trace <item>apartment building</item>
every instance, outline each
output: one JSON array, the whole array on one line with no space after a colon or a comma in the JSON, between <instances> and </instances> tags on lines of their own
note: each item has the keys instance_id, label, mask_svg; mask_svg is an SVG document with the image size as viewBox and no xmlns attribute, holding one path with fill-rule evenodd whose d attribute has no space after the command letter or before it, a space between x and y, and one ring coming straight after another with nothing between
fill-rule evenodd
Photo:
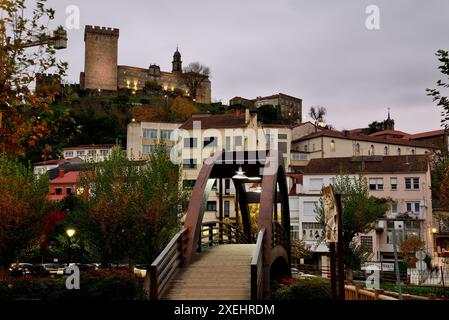
<instances>
[{"instance_id":1,"label":"apartment building","mask_svg":"<svg viewBox=\"0 0 449 320\"><path fill-rule=\"evenodd\" d=\"M112 150L115 146L114 144L104 144L102 145L84 145L72 147L64 148L63 151L63 155L64 159L70 160L71 159L78 158L86 162L99 162L103 161L111 154Z\"/></svg>"},{"instance_id":2,"label":"apartment building","mask_svg":"<svg viewBox=\"0 0 449 320\"><path fill-rule=\"evenodd\" d=\"M163 144L168 148L175 146L176 138L173 133L183 124L179 123L155 122L143 122L137 123L133 122L133 123L128 124L127 133L127 157L131 160L147 160L158 144Z\"/></svg>"},{"instance_id":3,"label":"apartment building","mask_svg":"<svg viewBox=\"0 0 449 320\"><path fill-rule=\"evenodd\" d=\"M292 232L294 236L304 240L314 250L314 263L324 266L328 265L325 257L328 248L317 241L323 231L321 226L317 222L316 206L318 206L322 187L334 183L338 174L345 172L353 179L361 172L368 183L370 195L377 197L390 199L390 207L383 219L379 220L372 232L359 236L358 241L367 247L371 248L373 253L372 261L393 261L393 241L392 232L394 228L403 230L399 235L399 241L412 235L418 236L425 241L427 252L431 255L433 251L433 232L430 167L427 155L404 155L397 156L344 157L340 158L312 159L305 168L303 174L290 175L290 201Z\"/></svg>"}]
</instances>

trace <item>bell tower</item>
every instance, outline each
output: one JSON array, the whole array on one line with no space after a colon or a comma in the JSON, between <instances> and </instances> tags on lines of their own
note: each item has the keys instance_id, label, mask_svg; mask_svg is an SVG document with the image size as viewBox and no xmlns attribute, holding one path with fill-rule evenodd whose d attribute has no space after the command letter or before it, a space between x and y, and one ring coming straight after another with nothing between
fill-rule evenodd
<instances>
[{"instance_id":1,"label":"bell tower","mask_svg":"<svg viewBox=\"0 0 449 320\"><path fill-rule=\"evenodd\" d=\"M175 73L182 73L182 64L181 55L179 51L178 50L178 46L175 52L173 57L172 68L172 72Z\"/></svg>"}]
</instances>

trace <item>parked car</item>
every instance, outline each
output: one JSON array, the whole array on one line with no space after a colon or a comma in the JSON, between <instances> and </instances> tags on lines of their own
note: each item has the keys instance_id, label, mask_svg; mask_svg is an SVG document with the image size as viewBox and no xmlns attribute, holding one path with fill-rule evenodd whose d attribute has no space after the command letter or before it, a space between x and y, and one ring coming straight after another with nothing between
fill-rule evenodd
<instances>
[{"instance_id":1,"label":"parked car","mask_svg":"<svg viewBox=\"0 0 449 320\"><path fill-rule=\"evenodd\" d=\"M33 277L46 277L50 275L50 272L43 267L43 265L35 265L28 263L21 263L17 264L12 264L8 272L8 275L12 277L32 276Z\"/></svg>"},{"instance_id":2,"label":"parked car","mask_svg":"<svg viewBox=\"0 0 449 320\"><path fill-rule=\"evenodd\" d=\"M53 263L47 263L42 266L52 275L63 275L64 273L65 266L61 264Z\"/></svg>"}]
</instances>

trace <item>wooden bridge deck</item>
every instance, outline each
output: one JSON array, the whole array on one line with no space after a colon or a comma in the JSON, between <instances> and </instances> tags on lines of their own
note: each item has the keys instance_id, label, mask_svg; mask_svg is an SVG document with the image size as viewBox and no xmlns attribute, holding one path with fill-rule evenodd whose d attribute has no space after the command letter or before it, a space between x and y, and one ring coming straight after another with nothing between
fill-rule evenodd
<instances>
[{"instance_id":1,"label":"wooden bridge deck","mask_svg":"<svg viewBox=\"0 0 449 320\"><path fill-rule=\"evenodd\" d=\"M200 253L196 253L192 258L191 264L186 268L181 268L173 277L168 284L167 288L161 299L172 300L250 300L251 285L250 281L251 277L250 266L253 253L255 249L256 244L226 244L205 249Z\"/></svg>"}]
</instances>

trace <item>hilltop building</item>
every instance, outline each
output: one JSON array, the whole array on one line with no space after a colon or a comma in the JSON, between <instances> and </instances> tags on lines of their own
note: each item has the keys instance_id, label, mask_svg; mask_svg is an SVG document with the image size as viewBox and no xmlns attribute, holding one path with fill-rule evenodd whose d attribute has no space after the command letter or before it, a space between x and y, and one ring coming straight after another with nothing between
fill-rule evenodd
<instances>
[{"instance_id":1,"label":"hilltop building","mask_svg":"<svg viewBox=\"0 0 449 320\"><path fill-rule=\"evenodd\" d=\"M146 68L118 65L118 42L120 33L119 29L113 28L108 28L89 25L85 27L85 63L84 72L81 73L80 80L81 89L85 90L100 91L117 91L121 89L128 90L135 92L144 88L147 82L156 82L166 91L173 91L178 90L183 92L187 97L189 94L188 89L183 83L183 75L181 54L177 48L173 56L172 67L171 72L161 71L159 66L153 64ZM211 104L211 83L209 79L205 79L199 88L196 97L193 97L197 102Z\"/></svg>"}]
</instances>

